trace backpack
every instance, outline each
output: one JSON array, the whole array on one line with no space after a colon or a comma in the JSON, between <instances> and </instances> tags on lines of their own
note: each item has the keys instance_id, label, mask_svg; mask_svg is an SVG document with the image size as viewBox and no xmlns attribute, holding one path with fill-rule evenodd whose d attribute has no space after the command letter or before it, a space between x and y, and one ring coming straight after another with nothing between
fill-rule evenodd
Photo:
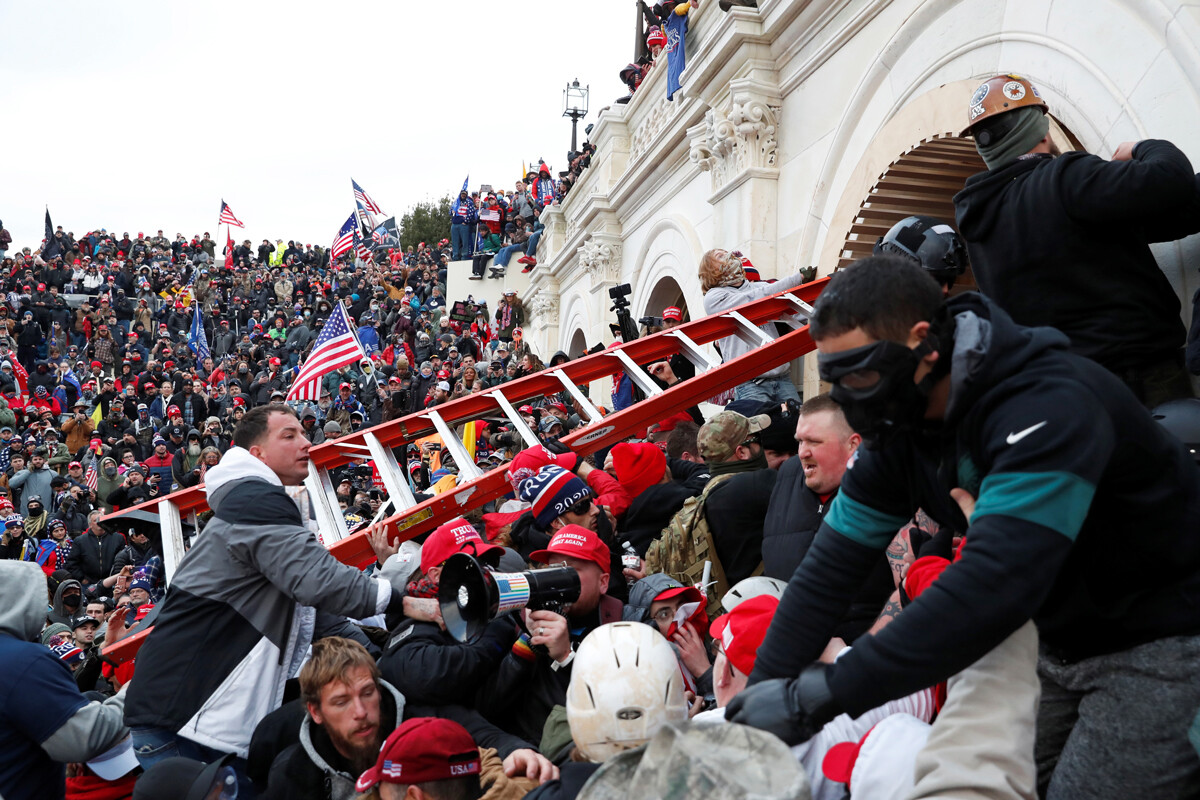
<instances>
[{"instance_id":1,"label":"backpack","mask_svg":"<svg viewBox=\"0 0 1200 800\"><path fill-rule=\"evenodd\" d=\"M712 477L700 495L687 500L658 538L653 541L647 551L645 559L646 574L664 573L686 586L699 586L703 579L705 562L711 562L710 585L700 589L706 596L708 617L712 619L723 612L719 599L731 588L717 552L705 512L705 506L709 493L735 475L727 474ZM754 574L761 574L763 568L761 561Z\"/></svg>"}]
</instances>

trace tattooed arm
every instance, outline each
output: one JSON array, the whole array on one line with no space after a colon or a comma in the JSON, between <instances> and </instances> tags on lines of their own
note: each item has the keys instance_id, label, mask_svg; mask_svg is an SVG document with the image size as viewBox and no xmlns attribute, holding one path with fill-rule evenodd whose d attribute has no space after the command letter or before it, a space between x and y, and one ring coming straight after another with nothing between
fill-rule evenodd
<instances>
[{"instance_id":1,"label":"tattooed arm","mask_svg":"<svg viewBox=\"0 0 1200 800\"><path fill-rule=\"evenodd\" d=\"M870 634L875 634L891 622L901 611L901 606L898 588L889 598L885 606L876 621L868 632Z\"/></svg>"}]
</instances>

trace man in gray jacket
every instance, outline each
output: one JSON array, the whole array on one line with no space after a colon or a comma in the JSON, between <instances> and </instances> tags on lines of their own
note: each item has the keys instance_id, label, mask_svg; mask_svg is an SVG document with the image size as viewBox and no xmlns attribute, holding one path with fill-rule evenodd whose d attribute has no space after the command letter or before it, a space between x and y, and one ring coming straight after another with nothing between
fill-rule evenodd
<instances>
[{"instance_id":1,"label":"man in gray jacket","mask_svg":"<svg viewBox=\"0 0 1200 800\"><path fill-rule=\"evenodd\" d=\"M174 573L154 628L138 655L137 679L131 687L125 722L133 729L135 752L144 767L176 754L210 762L229 752L238 756L233 765L243 777L251 735L258 722L281 703L285 680L296 675L316 631L323 625L319 614L358 618L403 609L402 585L395 588L335 559L302 523L301 514L284 487L300 485L307 475L309 443L293 410L274 403L248 411L234 433L234 446L206 476L207 496L214 515Z\"/></svg>"},{"instance_id":2,"label":"man in gray jacket","mask_svg":"<svg viewBox=\"0 0 1200 800\"><path fill-rule=\"evenodd\" d=\"M124 692L102 703L89 701L81 694L69 668L46 647L36 642L46 620L46 579L39 566L32 562L0 561L0 663L4 664L6 679L0 691L0 795L9 800L64 798L65 763L84 762L106 752L129 734L123 722Z\"/></svg>"},{"instance_id":3,"label":"man in gray jacket","mask_svg":"<svg viewBox=\"0 0 1200 800\"><path fill-rule=\"evenodd\" d=\"M36 496L41 503L41 498L53 498L53 493L51 483L55 473L46 466L47 452L44 447L37 447L30 458L29 467L16 472L10 480L10 486L21 491L22 502L21 506L22 512L25 516L29 516L28 504Z\"/></svg>"}]
</instances>

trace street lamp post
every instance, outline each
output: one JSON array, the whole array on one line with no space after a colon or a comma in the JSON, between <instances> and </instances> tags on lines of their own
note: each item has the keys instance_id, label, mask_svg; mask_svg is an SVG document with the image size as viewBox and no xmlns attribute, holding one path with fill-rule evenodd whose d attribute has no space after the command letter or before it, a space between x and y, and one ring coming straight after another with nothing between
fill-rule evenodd
<instances>
[{"instance_id":1,"label":"street lamp post","mask_svg":"<svg viewBox=\"0 0 1200 800\"><path fill-rule=\"evenodd\" d=\"M589 86L581 86L576 78L564 89L563 98L563 116L572 119L572 131L571 150L574 154L577 150L577 122L588 113Z\"/></svg>"}]
</instances>

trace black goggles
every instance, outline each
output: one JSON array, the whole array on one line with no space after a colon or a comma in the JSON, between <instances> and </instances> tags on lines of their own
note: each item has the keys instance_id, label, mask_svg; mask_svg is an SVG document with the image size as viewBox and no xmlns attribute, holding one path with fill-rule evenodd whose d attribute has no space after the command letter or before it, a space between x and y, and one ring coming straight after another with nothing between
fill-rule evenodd
<instances>
[{"instance_id":1,"label":"black goggles","mask_svg":"<svg viewBox=\"0 0 1200 800\"><path fill-rule=\"evenodd\" d=\"M914 358L919 355L903 344L885 340L835 353L822 353L818 355L818 370L821 379L839 386L849 398L860 399L873 396L901 364L909 368L914 367Z\"/></svg>"}]
</instances>

